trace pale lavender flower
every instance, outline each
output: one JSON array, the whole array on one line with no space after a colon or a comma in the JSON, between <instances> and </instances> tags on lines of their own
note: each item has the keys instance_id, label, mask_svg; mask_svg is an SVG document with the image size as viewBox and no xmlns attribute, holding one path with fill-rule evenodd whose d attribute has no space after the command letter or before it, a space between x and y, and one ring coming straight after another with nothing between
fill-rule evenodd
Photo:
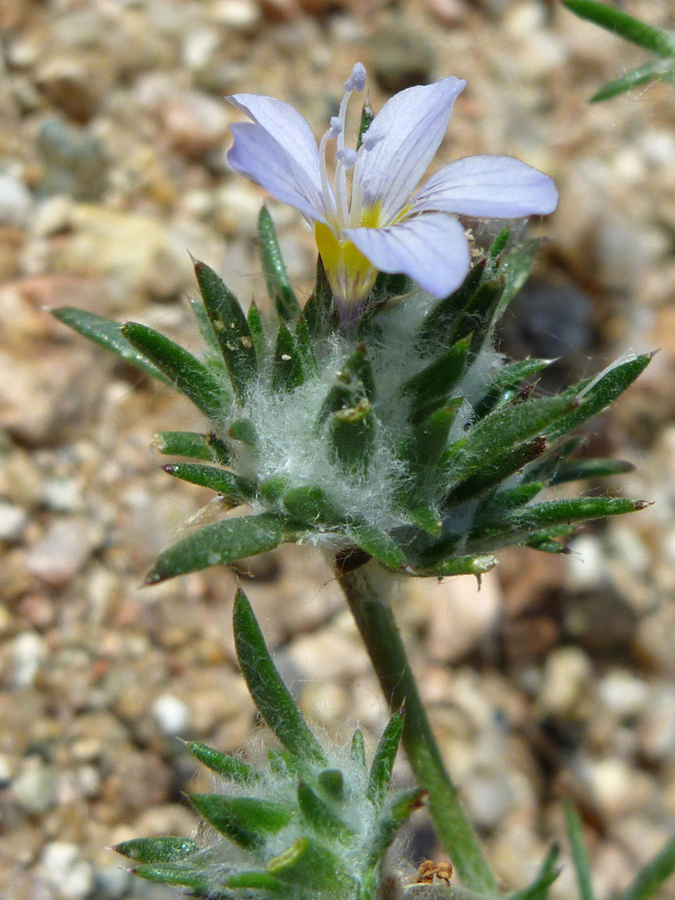
<instances>
[{"instance_id":1,"label":"pale lavender flower","mask_svg":"<svg viewBox=\"0 0 675 900\"><path fill-rule=\"evenodd\" d=\"M307 120L289 104L261 95L237 94L227 98L253 121L232 125L234 142L226 157L231 168L258 183L279 200L297 208L314 227L317 245L342 315L348 318L363 304L379 271L405 274L436 298L447 296L462 283L470 267L470 254L464 228L452 214L510 219L553 212L559 198L552 179L530 166L507 156L475 156L457 160L436 172L414 196L414 191L440 145L448 125L454 102L467 83L452 76L430 85L408 88L387 101L364 134L358 151L345 146L346 111L352 92L364 90L366 76L364 66L358 62L346 84L340 108L318 146ZM333 178L329 177L326 155L328 141L336 142Z\"/></svg>"}]
</instances>

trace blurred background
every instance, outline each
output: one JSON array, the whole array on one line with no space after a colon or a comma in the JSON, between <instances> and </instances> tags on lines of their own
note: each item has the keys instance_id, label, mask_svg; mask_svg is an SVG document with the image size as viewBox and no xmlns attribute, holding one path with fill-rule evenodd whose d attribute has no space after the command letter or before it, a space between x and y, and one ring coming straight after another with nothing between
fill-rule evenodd
<instances>
[{"instance_id":1,"label":"blurred background","mask_svg":"<svg viewBox=\"0 0 675 900\"><path fill-rule=\"evenodd\" d=\"M452 74L467 79L435 166L475 153L511 154L553 175L562 193L559 211L535 230L546 238L533 280L503 322L501 344L506 353L562 357L547 389L598 371L623 352L661 348L648 370L611 413L590 424L586 447L633 462L638 469L609 487L656 503L643 513L580 530L566 558L511 549L478 589L472 578L402 583L396 609L448 764L505 888L522 887L562 830L561 797L572 797L583 810L599 900L610 898L675 830L675 92L662 84L591 107L587 100L601 85L644 60L640 52L572 16L555 0L25 0L0 0L0 592L0 894L3 900L161 900L177 893L131 879L110 846L129 837L190 833L196 823L182 792L208 786L175 735L234 752L249 742L255 716L233 661L230 616L236 574L212 569L152 588L137 589L154 557L212 497L166 476L150 444L157 430L200 428L195 408L89 345L44 313L45 308L72 304L113 318L140 320L198 347L186 299L196 288L187 250L216 268L244 301L264 299L254 231L264 192L227 170L228 125L239 116L222 98L237 90L272 95L298 106L320 136L335 111L354 61L365 62L375 109L395 91ZM289 547L256 559L238 575L306 715L339 738L359 720L372 746L387 712L326 560L313 548ZM309 292L315 257L312 235L296 211L270 202L288 268L301 296ZM675 28L673 0L639 0L615 4L658 26ZM422 815L402 851L414 863L438 850ZM552 890L557 899L576 891L568 865Z\"/></svg>"}]
</instances>

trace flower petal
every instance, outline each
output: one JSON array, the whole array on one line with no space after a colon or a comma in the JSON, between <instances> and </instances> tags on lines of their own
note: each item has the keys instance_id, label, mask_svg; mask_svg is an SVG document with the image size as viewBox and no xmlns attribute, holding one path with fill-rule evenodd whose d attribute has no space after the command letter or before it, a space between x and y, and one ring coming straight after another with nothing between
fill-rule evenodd
<instances>
[{"instance_id":1,"label":"flower petal","mask_svg":"<svg viewBox=\"0 0 675 900\"><path fill-rule=\"evenodd\" d=\"M405 274L435 297L444 297L454 291L463 281L470 267L470 254L464 229L456 219L441 213L429 213L383 228L376 229L366 228L346 229L344 233L374 266L384 272Z\"/></svg>"},{"instance_id":2,"label":"flower petal","mask_svg":"<svg viewBox=\"0 0 675 900\"><path fill-rule=\"evenodd\" d=\"M238 123L231 126L234 142L227 154L228 165L235 171L243 174L263 187L275 198L296 208L311 221L324 221L324 206L319 192L297 160L260 125L252 123Z\"/></svg>"},{"instance_id":3,"label":"flower petal","mask_svg":"<svg viewBox=\"0 0 675 900\"><path fill-rule=\"evenodd\" d=\"M365 205L373 205L379 200L385 221L390 221L407 203L412 192L433 158L446 132L454 101L467 82L451 76L431 85L411 87L397 94L387 101L375 118L363 138L364 146L375 144L365 155L360 179Z\"/></svg>"},{"instance_id":4,"label":"flower petal","mask_svg":"<svg viewBox=\"0 0 675 900\"><path fill-rule=\"evenodd\" d=\"M557 207L558 193L552 179L538 170L514 158L505 156L476 156L457 160L444 167L431 177L413 199L412 211L442 211L478 217L515 218L552 212Z\"/></svg>"},{"instance_id":5,"label":"flower petal","mask_svg":"<svg viewBox=\"0 0 675 900\"><path fill-rule=\"evenodd\" d=\"M271 137L294 165L295 173L293 179L301 190L302 195L318 210L323 210L320 168L318 147L311 128L306 119L288 103L260 95L241 93L227 98L234 106L247 115ZM242 167L246 162L238 152L235 157ZM235 170L248 174L243 167ZM236 127L239 132L239 126L232 126L233 134ZM231 157L228 153L228 164Z\"/></svg>"}]
</instances>

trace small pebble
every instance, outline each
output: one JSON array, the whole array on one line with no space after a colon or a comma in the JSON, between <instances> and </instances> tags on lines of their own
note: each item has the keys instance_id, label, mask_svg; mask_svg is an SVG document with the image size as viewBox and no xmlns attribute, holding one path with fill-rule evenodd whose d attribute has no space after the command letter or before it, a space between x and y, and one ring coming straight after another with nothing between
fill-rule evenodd
<instances>
[{"instance_id":1,"label":"small pebble","mask_svg":"<svg viewBox=\"0 0 675 900\"><path fill-rule=\"evenodd\" d=\"M34 632L25 631L13 640L12 651L14 664L13 679L14 686L18 689L26 688L32 685L39 669L40 663L47 655L47 649L43 638Z\"/></svg>"},{"instance_id":2,"label":"small pebble","mask_svg":"<svg viewBox=\"0 0 675 900\"><path fill-rule=\"evenodd\" d=\"M80 848L75 844L57 841L47 844L40 860L40 866L44 877L48 884L55 888L62 900L83 900L91 896L94 886L94 872L91 863L82 858Z\"/></svg>"},{"instance_id":3,"label":"small pebble","mask_svg":"<svg viewBox=\"0 0 675 900\"><path fill-rule=\"evenodd\" d=\"M161 694L152 705L152 713L162 732L169 736L175 736L187 733L190 727L191 716L189 707L182 701L171 694Z\"/></svg>"},{"instance_id":4,"label":"small pebble","mask_svg":"<svg viewBox=\"0 0 675 900\"><path fill-rule=\"evenodd\" d=\"M29 189L21 179L8 172L0 172L0 225L23 227L26 223L32 207L32 198Z\"/></svg>"},{"instance_id":5,"label":"small pebble","mask_svg":"<svg viewBox=\"0 0 675 900\"><path fill-rule=\"evenodd\" d=\"M40 764L21 773L13 782L11 786L11 793L16 801L26 812L36 815L40 815L55 807L58 802L58 774L55 768Z\"/></svg>"},{"instance_id":6,"label":"small pebble","mask_svg":"<svg viewBox=\"0 0 675 900\"><path fill-rule=\"evenodd\" d=\"M20 539L28 522L28 515L25 510L6 501L0 499L0 541L16 541Z\"/></svg>"}]
</instances>

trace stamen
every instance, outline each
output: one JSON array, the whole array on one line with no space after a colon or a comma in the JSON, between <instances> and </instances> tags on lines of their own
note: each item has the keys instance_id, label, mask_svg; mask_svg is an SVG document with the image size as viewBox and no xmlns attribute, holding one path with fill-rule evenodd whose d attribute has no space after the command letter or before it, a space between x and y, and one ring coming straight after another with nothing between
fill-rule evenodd
<instances>
[{"instance_id":1,"label":"stamen","mask_svg":"<svg viewBox=\"0 0 675 900\"><path fill-rule=\"evenodd\" d=\"M358 62L354 66L350 78L344 83L344 90L351 93L354 90L360 93L364 89L366 81L366 73L365 68L362 63Z\"/></svg>"},{"instance_id":2,"label":"stamen","mask_svg":"<svg viewBox=\"0 0 675 900\"><path fill-rule=\"evenodd\" d=\"M349 169L353 167L357 161L358 155L356 151L346 147L336 153L336 158L344 165L345 169Z\"/></svg>"}]
</instances>

